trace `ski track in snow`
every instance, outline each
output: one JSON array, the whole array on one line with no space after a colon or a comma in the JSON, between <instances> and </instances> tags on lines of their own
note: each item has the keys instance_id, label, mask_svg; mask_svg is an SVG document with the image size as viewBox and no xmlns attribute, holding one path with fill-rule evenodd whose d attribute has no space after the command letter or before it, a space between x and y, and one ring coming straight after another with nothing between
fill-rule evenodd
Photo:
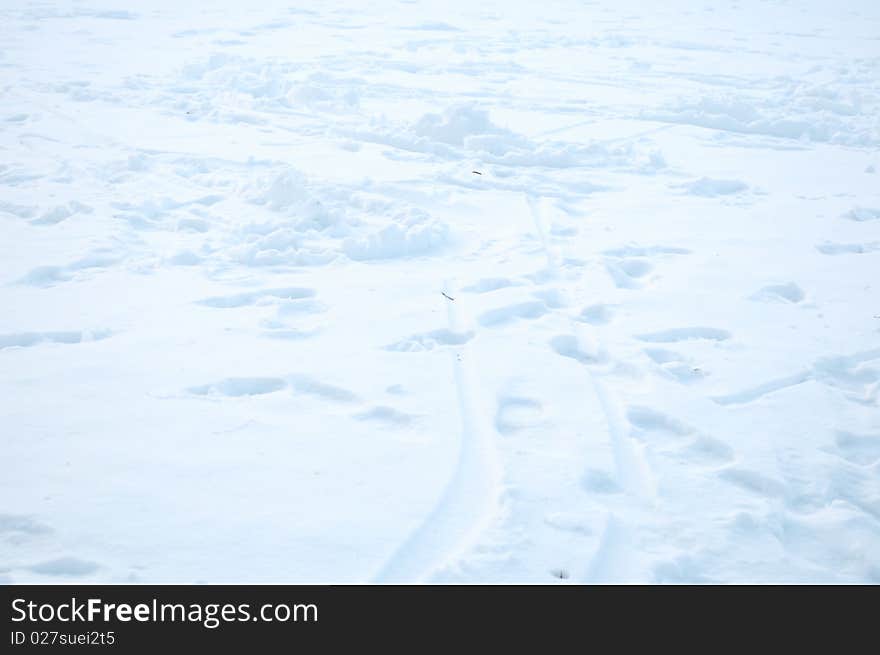
<instances>
[{"instance_id":1,"label":"ski track in snow","mask_svg":"<svg viewBox=\"0 0 880 655\"><path fill-rule=\"evenodd\" d=\"M374 579L381 583L398 583L424 580L450 560L466 549L490 523L497 510L500 480L495 446L479 390L478 368L473 361L473 347L466 343L450 350L461 426L459 453L454 472L438 503L425 520L391 557ZM446 304L449 331L454 334L472 333L471 321L463 307L466 302L453 281L443 283L443 300Z\"/></svg>"},{"instance_id":2,"label":"ski track in snow","mask_svg":"<svg viewBox=\"0 0 880 655\"><path fill-rule=\"evenodd\" d=\"M594 335L590 340L590 353L580 350L576 336L563 335L555 337L551 344L559 355L572 358L584 365L591 388L601 408L613 456L616 484L637 500L650 503L656 492L653 486L652 473L642 454L633 443L624 426L619 403L606 386L591 369L590 365L601 363L607 355L604 345ZM626 523L614 513L609 513L595 553L587 566L584 582L595 583L629 580L631 566ZM536 230L540 237L547 256L548 268L554 278L559 275L558 262L562 256L548 244L546 237L546 223L542 211L542 199L529 196L528 206ZM575 334L586 332L586 328L570 320L570 324Z\"/></svg>"},{"instance_id":3,"label":"ski track in snow","mask_svg":"<svg viewBox=\"0 0 880 655\"><path fill-rule=\"evenodd\" d=\"M614 456L616 475L621 487L637 498L648 499L654 494L650 478L651 474L645 461L634 447L624 427L619 403L600 379L590 370L589 365L601 363L606 356L606 350L602 343L594 335L590 340L589 352L580 349L578 337L570 335L560 335L551 340L551 345L560 356L572 358L584 365L592 390L596 397L602 410ZM547 255L548 268L554 276L558 275L557 261L561 257L548 246L545 236L546 226L541 210L541 200L529 197L528 204L533 221ZM571 321L574 331L583 333L587 329ZM614 518L613 524L618 526L619 520Z\"/></svg>"},{"instance_id":4,"label":"ski track in snow","mask_svg":"<svg viewBox=\"0 0 880 655\"><path fill-rule=\"evenodd\" d=\"M0 417L4 475L0 487L0 582L673 582L880 582L880 177L879 6L860 0L829 7L778 2L558 3L334 2L305 10L272 0L255 6L229 0L203 7L161 1L70 5L13 1L0 8L5 38L0 50L0 305Z\"/></svg>"}]
</instances>

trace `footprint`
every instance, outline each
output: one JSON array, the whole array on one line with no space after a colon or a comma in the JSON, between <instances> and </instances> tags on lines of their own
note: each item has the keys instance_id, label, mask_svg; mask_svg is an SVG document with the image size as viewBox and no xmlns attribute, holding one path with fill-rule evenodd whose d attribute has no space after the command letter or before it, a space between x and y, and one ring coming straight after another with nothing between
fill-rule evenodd
<instances>
[{"instance_id":1,"label":"footprint","mask_svg":"<svg viewBox=\"0 0 880 655\"><path fill-rule=\"evenodd\" d=\"M880 242L876 241L863 243L835 243L826 241L822 244L817 245L816 248L820 252L827 255L852 254L863 254L878 251L880 251Z\"/></svg>"},{"instance_id":2,"label":"footprint","mask_svg":"<svg viewBox=\"0 0 880 655\"><path fill-rule=\"evenodd\" d=\"M864 466L870 466L880 461L880 434L857 434L845 431L838 431L835 436L836 453L851 463Z\"/></svg>"},{"instance_id":3,"label":"footprint","mask_svg":"<svg viewBox=\"0 0 880 655\"><path fill-rule=\"evenodd\" d=\"M844 217L856 221L861 222L880 219L880 209L864 207L856 207L844 214Z\"/></svg>"},{"instance_id":4,"label":"footprint","mask_svg":"<svg viewBox=\"0 0 880 655\"><path fill-rule=\"evenodd\" d=\"M728 444L716 438L705 435L699 435L686 446L682 448L680 452L688 462L694 462L709 466L719 466L728 463L734 459L734 451Z\"/></svg>"},{"instance_id":5,"label":"footprint","mask_svg":"<svg viewBox=\"0 0 880 655\"><path fill-rule=\"evenodd\" d=\"M650 348L643 350L655 363L663 365L664 364L673 363L683 361L681 355L674 351L658 348Z\"/></svg>"},{"instance_id":6,"label":"footprint","mask_svg":"<svg viewBox=\"0 0 880 655\"><path fill-rule=\"evenodd\" d=\"M298 299L286 298L279 303L275 314L281 319L288 317L320 313L324 312L328 309L325 304L312 298L302 298Z\"/></svg>"},{"instance_id":7,"label":"footprint","mask_svg":"<svg viewBox=\"0 0 880 655\"><path fill-rule=\"evenodd\" d=\"M804 300L805 296L804 292L798 285L793 282L765 286L751 296L750 299L765 302L790 303L798 303Z\"/></svg>"},{"instance_id":8,"label":"footprint","mask_svg":"<svg viewBox=\"0 0 880 655\"><path fill-rule=\"evenodd\" d=\"M767 395L810 381L814 381L840 390L847 400L869 406L876 405L880 391L880 371L868 364L873 360L880 359L880 348L843 356L824 357L815 361L811 367L785 377L772 380L742 391L712 398L717 403L724 405L749 403Z\"/></svg>"},{"instance_id":9,"label":"footprint","mask_svg":"<svg viewBox=\"0 0 880 655\"><path fill-rule=\"evenodd\" d=\"M547 313L547 308L544 302L536 301L532 301L507 306L488 311L482 314L478 318L478 322L485 327L498 327L512 323L517 321L526 319L531 320L537 319L543 316Z\"/></svg>"},{"instance_id":10,"label":"footprint","mask_svg":"<svg viewBox=\"0 0 880 655\"><path fill-rule=\"evenodd\" d=\"M61 576L81 576L91 574L98 570L100 566L93 562L73 557L63 557L35 564L26 568L31 571L42 575Z\"/></svg>"},{"instance_id":11,"label":"footprint","mask_svg":"<svg viewBox=\"0 0 880 655\"><path fill-rule=\"evenodd\" d=\"M297 287L267 289L224 296L209 297L198 301L198 304L216 308L235 308L253 305L264 299L294 300L314 297L316 295L313 289Z\"/></svg>"},{"instance_id":12,"label":"footprint","mask_svg":"<svg viewBox=\"0 0 880 655\"><path fill-rule=\"evenodd\" d=\"M323 383L319 381L304 375L293 375L288 378L289 385L295 393L301 394L318 396L332 401L348 403L356 401L357 397L354 393L346 389Z\"/></svg>"},{"instance_id":13,"label":"footprint","mask_svg":"<svg viewBox=\"0 0 880 655\"><path fill-rule=\"evenodd\" d=\"M27 169L15 165L13 166L6 166L0 167L0 184L11 186L17 186L23 183L41 179L46 175L31 172Z\"/></svg>"},{"instance_id":14,"label":"footprint","mask_svg":"<svg viewBox=\"0 0 880 655\"><path fill-rule=\"evenodd\" d=\"M287 385L285 381L279 378L263 377L236 377L225 379L214 383L187 388L189 393L201 396L221 396L234 397L260 395L271 393L284 389Z\"/></svg>"},{"instance_id":15,"label":"footprint","mask_svg":"<svg viewBox=\"0 0 880 655\"><path fill-rule=\"evenodd\" d=\"M732 335L728 331L721 329L705 327L686 327L682 328L675 328L639 335L636 338L646 342L659 343L670 343L696 339L704 339L708 340L721 341L730 339Z\"/></svg>"},{"instance_id":16,"label":"footprint","mask_svg":"<svg viewBox=\"0 0 880 655\"><path fill-rule=\"evenodd\" d=\"M558 237L569 237L576 236L579 232L578 227L571 225L564 225L557 223L553 223L550 228L550 235Z\"/></svg>"},{"instance_id":17,"label":"footprint","mask_svg":"<svg viewBox=\"0 0 880 655\"><path fill-rule=\"evenodd\" d=\"M67 265L67 269L73 271L86 270L84 269L106 268L123 261L123 258L113 252L113 248L98 248L87 256L74 261Z\"/></svg>"},{"instance_id":18,"label":"footprint","mask_svg":"<svg viewBox=\"0 0 880 655\"><path fill-rule=\"evenodd\" d=\"M730 467L719 472L718 477L737 486L750 492L770 498L782 496L784 492L784 486L778 481L768 477L756 471L745 469Z\"/></svg>"},{"instance_id":19,"label":"footprint","mask_svg":"<svg viewBox=\"0 0 880 655\"><path fill-rule=\"evenodd\" d=\"M594 530L588 516L581 516L565 512L554 512L544 516L544 523L558 530L586 536L594 535Z\"/></svg>"},{"instance_id":20,"label":"footprint","mask_svg":"<svg viewBox=\"0 0 880 655\"><path fill-rule=\"evenodd\" d=\"M210 224L206 220L199 218L187 217L179 220L177 224L177 231L188 232L204 233L209 230Z\"/></svg>"},{"instance_id":21,"label":"footprint","mask_svg":"<svg viewBox=\"0 0 880 655\"><path fill-rule=\"evenodd\" d=\"M562 356L574 359L583 364L597 364L605 362L607 358L606 354L602 351L594 352L589 352L583 349L577 338L572 335L557 335L550 340L550 345L556 353Z\"/></svg>"},{"instance_id":22,"label":"footprint","mask_svg":"<svg viewBox=\"0 0 880 655\"><path fill-rule=\"evenodd\" d=\"M16 217L22 219L29 219L33 217L39 209L35 206L27 205L20 205L13 203L4 201L0 201L0 212L11 214Z\"/></svg>"},{"instance_id":23,"label":"footprint","mask_svg":"<svg viewBox=\"0 0 880 655\"><path fill-rule=\"evenodd\" d=\"M547 289L540 291L534 292L533 295L543 301L546 306L551 309L558 309L567 306L567 301L563 292L558 289Z\"/></svg>"},{"instance_id":24,"label":"footprint","mask_svg":"<svg viewBox=\"0 0 880 655\"><path fill-rule=\"evenodd\" d=\"M672 439L682 444L682 438L686 438L684 443L668 452L676 453L683 461L709 466L717 466L729 463L734 455L732 448L719 439L702 434L696 434L694 428L679 420L653 409L642 406L630 406L627 411L627 418L634 428L633 436L643 442L648 437L661 437L667 440Z\"/></svg>"},{"instance_id":25,"label":"footprint","mask_svg":"<svg viewBox=\"0 0 880 655\"><path fill-rule=\"evenodd\" d=\"M608 473L604 471L596 469L587 469L584 473L581 480L583 489L588 493L609 494L620 493L621 489L615 479Z\"/></svg>"},{"instance_id":26,"label":"footprint","mask_svg":"<svg viewBox=\"0 0 880 655\"><path fill-rule=\"evenodd\" d=\"M181 250L167 259L169 263L176 266L194 266L199 264L203 261L202 257L189 250Z\"/></svg>"},{"instance_id":27,"label":"footprint","mask_svg":"<svg viewBox=\"0 0 880 655\"><path fill-rule=\"evenodd\" d=\"M112 335L112 330L96 330L94 331L35 332L20 333L0 335L0 349L20 347L20 348L31 347L46 343L77 344L85 342L102 340Z\"/></svg>"},{"instance_id":28,"label":"footprint","mask_svg":"<svg viewBox=\"0 0 880 655\"><path fill-rule=\"evenodd\" d=\"M31 224L38 225L53 225L61 222L77 214L82 213L89 214L93 213L93 208L77 201L72 201L64 205L58 206L44 213L42 216L31 221Z\"/></svg>"},{"instance_id":29,"label":"footprint","mask_svg":"<svg viewBox=\"0 0 880 655\"><path fill-rule=\"evenodd\" d=\"M72 275L64 267L47 265L45 266L38 266L19 279L19 283L32 286L45 287L51 286L57 283L68 281L72 279Z\"/></svg>"},{"instance_id":30,"label":"footprint","mask_svg":"<svg viewBox=\"0 0 880 655\"><path fill-rule=\"evenodd\" d=\"M813 376L811 370L804 370L792 375L783 378L779 378L739 392L718 396L714 396L710 399L721 405L732 405L749 403L757 400L769 394L775 393L798 385L811 380Z\"/></svg>"},{"instance_id":31,"label":"footprint","mask_svg":"<svg viewBox=\"0 0 880 655\"><path fill-rule=\"evenodd\" d=\"M702 177L684 186L685 192L689 195L712 198L713 197L724 196L742 193L749 189L748 185L740 180L716 179Z\"/></svg>"},{"instance_id":32,"label":"footprint","mask_svg":"<svg viewBox=\"0 0 880 655\"><path fill-rule=\"evenodd\" d=\"M385 350L400 352L419 352L432 350L440 346L457 345L463 345L472 339L474 335L474 331L459 332L455 332L448 329L440 329L434 331L413 335L395 343L385 346Z\"/></svg>"},{"instance_id":33,"label":"footprint","mask_svg":"<svg viewBox=\"0 0 880 655\"><path fill-rule=\"evenodd\" d=\"M675 247L651 246L646 247L631 244L621 247L606 250L602 253L609 257L605 262L606 269L618 288L631 289L641 288L647 281L647 276L654 271L654 265L648 260L650 258L668 255L681 255L691 253L688 249Z\"/></svg>"},{"instance_id":34,"label":"footprint","mask_svg":"<svg viewBox=\"0 0 880 655\"><path fill-rule=\"evenodd\" d=\"M310 338L320 333L320 329L302 330L296 328L292 328L276 321L263 321L262 326L266 328L261 334L262 337L277 339L295 341Z\"/></svg>"},{"instance_id":35,"label":"footprint","mask_svg":"<svg viewBox=\"0 0 880 655\"><path fill-rule=\"evenodd\" d=\"M604 304L595 304L586 307L581 311L577 318L581 321L594 325L603 325L609 323L613 318L614 310L613 306Z\"/></svg>"},{"instance_id":36,"label":"footprint","mask_svg":"<svg viewBox=\"0 0 880 655\"><path fill-rule=\"evenodd\" d=\"M521 286L521 283L507 278L484 278L471 285L463 287L461 290L465 292L482 294L504 288L515 286Z\"/></svg>"},{"instance_id":37,"label":"footprint","mask_svg":"<svg viewBox=\"0 0 880 655\"><path fill-rule=\"evenodd\" d=\"M880 358L880 349L850 356L840 356L823 358L814 363L813 370L813 378L822 383L840 389L848 400L869 406L876 405L880 391L880 370L869 365L869 361Z\"/></svg>"},{"instance_id":38,"label":"footprint","mask_svg":"<svg viewBox=\"0 0 880 655\"><path fill-rule=\"evenodd\" d=\"M833 470L827 492L828 500L843 499L862 511L870 515L876 520L880 521L880 478L872 470L847 466L841 466Z\"/></svg>"},{"instance_id":39,"label":"footprint","mask_svg":"<svg viewBox=\"0 0 880 655\"><path fill-rule=\"evenodd\" d=\"M631 289L636 289L641 288L644 284L644 278L655 269L649 261L644 259L630 258L631 259L609 260L605 262L606 268L618 288Z\"/></svg>"},{"instance_id":40,"label":"footprint","mask_svg":"<svg viewBox=\"0 0 880 655\"><path fill-rule=\"evenodd\" d=\"M690 254L690 250L684 248L674 247L653 246L643 247L635 245L629 245L603 251L603 254L615 257L648 257L671 254L677 255Z\"/></svg>"},{"instance_id":41,"label":"footprint","mask_svg":"<svg viewBox=\"0 0 880 655\"><path fill-rule=\"evenodd\" d=\"M668 435L681 436L685 436L694 432L693 428L674 418L650 408L641 406L630 406L627 411L627 419L632 425L642 431L667 433Z\"/></svg>"},{"instance_id":42,"label":"footprint","mask_svg":"<svg viewBox=\"0 0 880 655\"><path fill-rule=\"evenodd\" d=\"M542 406L539 401L527 397L503 396L499 398L495 418L495 428L500 434L507 435L541 424Z\"/></svg>"},{"instance_id":43,"label":"footprint","mask_svg":"<svg viewBox=\"0 0 880 655\"><path fill-rule=\"evenodd\" d=\"M405 413L390 407L384 406L376 406L368 410L354 415L354 418L361 421L373 421L381 423L391 427L403 427L412 423L417 418L414 415Z\"/></svg>"},{"instance_id":44,"label":"footprint","mask_svg":"<svg viewBox=\"0 0 880 655\"><path fill-rule=\"evenodd\" d=\"M46 287L52 286L57 283L70 281L76 272L91 269L103 269L122 262L124 258L114 253L112 248L98 248L88 255L72 262L65 266L40 266L35 268L18 280L19 283L33 286Z\"/></svg>"},{"instance_id":45,"label":"footprint","mask_svg":"<svg viewBox=\"0 0 880 655\"><path fill-rule=\"evenodd\" d=\"M663 372L679 382L685 384L699 380L705 377L708 374L702 369L694 365L691 360L674 351L660 348L648 348L643 351Z\"/></svg>"},{"instance_id":46,"label":"footprint","mask_svg":"<svg viewBox=\"0 0 880 655\"><path fill-rule=\"evenodd\" d=\"M25 535L32 536L51 533L52 529L47 525L42 523L27 515L9 514L0 514L0 534L7 536Z\"/></svg>"}]
</instances>

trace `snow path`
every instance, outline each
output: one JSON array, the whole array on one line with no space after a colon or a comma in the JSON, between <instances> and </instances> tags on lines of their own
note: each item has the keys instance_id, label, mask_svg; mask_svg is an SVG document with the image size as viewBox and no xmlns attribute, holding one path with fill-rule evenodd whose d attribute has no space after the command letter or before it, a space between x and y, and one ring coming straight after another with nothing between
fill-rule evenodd
<instances>
[{"instance_id":1,"label":"snow path","mask_svg":"<svg viewBox=\"0 0 880 655\"><path fill-rule=\"evenodd\" d=\"M590 365L603 364L608 352L596 335L586 335L587 328L568 317L573 336L556 337L553 343L558 354L576 359L585 365L591 388L600 405L611 446L614 461L615 479L620 488L639 501L650 503L656 494L650 469L641 452L634 446L626 428L619 404L596 374L590 369ZM631 538L625 523L613 513L609 512L595 553L587 566L587 573L583 582L595 584L632 581L637 579L632 570ZM549 245L546 235L547 227L542 207L544 199L528 196L528 205L536 229L547 257L549 275L556 278L559 274L559 263L565 256ZM589 344L584 350L580 345L585 343Z\"/></svg>"},{"instance_id":2,"label":"snow path","mask_svg":"<svg viewBox=\"0 0 880 655\"><path fill-rule=\"evenodd\" d=\"M880 8L867 0L787 2L500 2L333 0L315 7L272 0L254 5L230 0L199 6L163 0L102 3L10 0L0 12L0 384L0 582L625 582L879 582L880 578L880 318Z\"/></svg>"},{"instance_id":3,"label":"snow path","mask_svg":"<svg viewBox=\"0 0 880 655\"><path fill-rule=\"evenodd\" d=\"M460 453L453 477L446 488L440 501L424 522L389 561L375 578L376 582L412 582L426 579L448 560L463 552L490 523L497 508L499 489L499 470L492 431L487 422L470 341L450 351L453 367L461 426ZM446 281L443 286L443 296L447 310L449 329L453 334L468 334L473 332L472 321L463 306L466 301L453 281Z\"/></svg>"}]
</instances>

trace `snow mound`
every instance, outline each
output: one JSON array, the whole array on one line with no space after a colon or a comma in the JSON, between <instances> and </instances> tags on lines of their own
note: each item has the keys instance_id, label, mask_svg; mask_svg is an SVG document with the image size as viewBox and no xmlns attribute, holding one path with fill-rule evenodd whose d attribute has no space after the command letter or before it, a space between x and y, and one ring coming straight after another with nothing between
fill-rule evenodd
<instances>
[{"instance_id":1,"label":"snow mound","mask_svg":"<svg viewBox=\"0 0 880 655\"><path fill-rule=\"evenodd\" d=\"M560 168L589 167L621 167L648 174L652 174L666 167L665 159L657 147L645 147L638 143L618 143L596 142L586 144L548 140L535 140L492 122L489 110L474 103L456 103L439 113L429 112L411 124L395 124L383 119L372 122L370 131L343 132L344 137L381 144L446 160L459 161L464 158L505 166Z\"/></svg>"},{"instance_id":2,"label":"snow mound","mask_svg":"<svg viewBox=\"0 0 880 655\"><path fill-rule=\"evenodd\" d=\"M496 144L496 150L500 144L509 144L522 143L524 139L507 129L499 127L490 120L488 111L480 108L474 103L453 105L440 114L430 113L423 116L415 125L413 130L418 136L427 138L437 142L460 146L468 146L468 140L476 137L477 141L471 143L468 149L478 149L482 143Z\"/></svg>"},{"instance_id":3,"label":"snow mound","mask_svg":"<svg viewBox=\"0 0 880 655\"><path fill-rule=\"evenodd\" d=\"M359 92L350 80L337 78L327 73L305 71L294 63L274 60L256 59L216 52L209 57L184 66L177 85L162 93L160 100L176 113L183 111L189 120L205 119L226 122L265 123L262 112L273 113L282 108L290 110L344 113L356 109L359 104Z\"/></svg>"},{"instance_id":4,"label":"snow mound","mask_svg":"<svg viewBox=\"0 0 880 655\"><path fill-rule=\"evenodd\" d=\"M880 143L880 126L876 119L880 98L856 94L843 85L823 87L806 85L788 81L781 81L785 91L772 99L721 94L681 100L660 111L644 111L641 116L646 119L704 127L734 133L759 135L784 139L801 140L856 146L875 146Z\"/></svg>"},{"instance_id":5,"label":"snow mound","mask_svg":"<svg viewBox=\"0 0 880 655\"><path fill-rule=\"evenodd\" d=\"M425 212L414 211L396 217L393 223L369 233L348 238L343 242L344 253L353 260L379 260L430 254L438 251L450 243L451 235L448 225L430 218Z\"/></svg>"}]
</instances>

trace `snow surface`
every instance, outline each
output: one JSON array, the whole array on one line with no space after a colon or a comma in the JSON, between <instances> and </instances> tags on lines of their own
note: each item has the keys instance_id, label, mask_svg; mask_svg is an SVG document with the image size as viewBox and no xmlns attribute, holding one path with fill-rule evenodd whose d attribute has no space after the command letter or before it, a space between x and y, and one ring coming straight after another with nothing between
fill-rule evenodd
<instances>
[{"instance_id":1,"label":"snow surface","mask_svg":"<svg viewBox=\"0 0 880 655\"><path fill-rule=\"evenodd\" d=\"M5 0L0 8L0 576L3 582L822 582L880 582L880 7L876 1L600 2L149 2Z\"/></svg>"}]
</instances>

